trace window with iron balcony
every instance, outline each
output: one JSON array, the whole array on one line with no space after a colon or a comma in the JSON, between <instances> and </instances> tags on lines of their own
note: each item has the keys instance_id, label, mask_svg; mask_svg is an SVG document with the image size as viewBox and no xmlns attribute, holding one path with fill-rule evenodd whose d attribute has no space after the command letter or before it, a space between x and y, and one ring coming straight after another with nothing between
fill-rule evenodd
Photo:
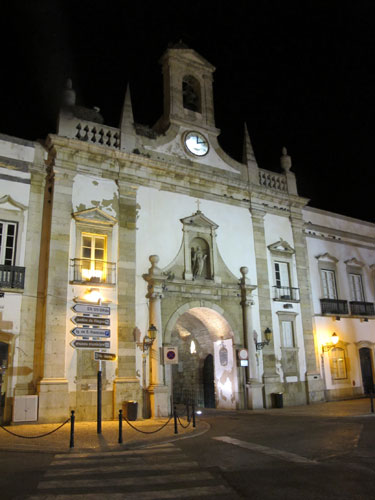
<instances>
[{"instance_id":1,"label":"window with iron balcony","mask_svg":"<svg viewBox=\"0 0 375 500\"><path fill-rule=\"evenodd\" d=\"M4 221L0 221L0 288L19 289L24 289L25 271L25 267L15 266L16 258L17 233L18 227L17 222Z\"/></svg>"},{"instance_id":2,"label":"window with iron balcony","mask_svg":"<svg viewBox=\"0 0 375 500\"><path fill-rule=\"evenodd\" d=\"M116 281L116 263L106 261L107 255L107 236L87 233L82 233L81 238L81 258L72 259L72 281L76 283L101 284L107 284L114 285Z\"/></svg>"}]
</instances>

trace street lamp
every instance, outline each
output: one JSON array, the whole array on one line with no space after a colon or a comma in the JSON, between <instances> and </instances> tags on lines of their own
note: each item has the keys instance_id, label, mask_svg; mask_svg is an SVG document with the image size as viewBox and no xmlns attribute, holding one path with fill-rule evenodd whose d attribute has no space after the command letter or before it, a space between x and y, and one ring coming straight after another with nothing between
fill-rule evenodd
<instances>
[{"instance_id":1,"label":"street lamp","mask_svg":"<svg viewBox=\"0 0 375 500\"><path fill-rule=\"evenodd\" d=\"M339 341L339 336L334 332L331 337L331 342L322 345L322 353L327 352L331 349L335 347Z\"/></svg>"},{"instance_id":2,"label":"street lamp","mask_svg":"<svg viewBox=\"0 0 375 500\"><path fill-rule=\"evenodd\" d=\"M254 341L256 345L256 350L261 350L263 349L265 345L269 345L270 342L272 337L272 331L267 327L264 332L265 341L259 342L256 341L256 338L254 338Z\"/></svg>"},{"instance_id":3,"label":"street lamp","mask_svg":"<svg viewBox=\"0 0 375 500\"><path fill-rule=\"evenodd\" d=\"M142 354L143 361L142 366L143 364L143 418L150 418L151 414L150 409L150 387L152 383L152 357L151 352L152 346L156 338L157 334L157 329L152 323L148 330L148 334L144 336L142 343L137 345L142 349L143 355ZM148 390L146 384L146 366L147 352L149 352L149 379Z\"/></svg>"},{"instance_id":4,"label":"street lamp","mask_svg":"<svg viewBox=\"0 0 375 500\"><path fill-rule=\"evenodd\" d=\"M149 348L151 348L156 338L157 330L157 328L152 324L151 324L148 330L148 335L143 337L142 350L144 352L148 351Z\"/></svg>"}]
</instances>

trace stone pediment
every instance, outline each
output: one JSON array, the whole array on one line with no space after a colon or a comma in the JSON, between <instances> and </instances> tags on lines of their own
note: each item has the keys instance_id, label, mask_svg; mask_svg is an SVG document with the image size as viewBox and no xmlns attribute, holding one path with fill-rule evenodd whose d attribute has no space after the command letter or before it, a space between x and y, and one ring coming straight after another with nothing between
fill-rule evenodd
<instances>
[{"instance_id":1,"label":"stone pediment","mask_svg":"<svg viewBox=\"0 0 375 500\"><path fill-rule=\"evenodd\" d=\"M183 47L175 46L168 50L173 51L173 55L178 59L184 60L185 62L189 62L192 64L197 64L203 66L207 68L211 71L215 71L215 67L208 61L194 50L187 47Z\"/></svg>"},{"instance_id":2,"label":"stone pediment","mask_svg":"<svg viewBox=\"0 0 375 500\"><path fill-rule=\"evenodd\" d=\"M335 263L339 262L338 261L338 259L331 255L327 252L326 253L316 256L316 259L319 260L329 261Z\"/></svg>"},{"instance_id":3,"label":"stone pediment","mask_svg":"<svg viewBox=\"0 0 375 500\"><path fill-rule=\"evenodd\" d=\"M21 210L23 211L27 209L27 206L24 205L19 202L15 201L10 195L5 195L1 197L0 198L0 204L1 208L9 209L14 210L14 209Z\"/></svg>"},{"instance_id":4,"label":"stone pediment","mask_svg":"<svg viewBox=\"0 0 375 500\"><path fill-rule=\"evenodd\" d=\"M277 253L275 252L286 254L293 254L296 252L295 251L288 242L280 238L280 240L268 246L268 249L273 253Z\"/></svg>"},{"instance_id":5,"label":"stone pediment","mask_svg":"<svg viewBox=\"0 0 375 500\"><path fill-rule=\"evenodd\" d=\"M104 212L104 211L98 208L93 208L73 213L74 219L79 222L89 223L97 225L112 226L117 223L117 219Z\"/></svg>"},{"instance_id":6,"label":"stone pediment","mask_svg":"<svg viewBox=\"0 0 375 500\"><path fill-rule=\"evenodd\" d=\"M219 226L209 219L199 210L197 212L190 216L179 220L185 225L190 226L197 228L201 227L206 228L210 228L217 229Z\"/></svg>"},{"instance_id":7,"label":"stone pediment","mask_svg":"<svg viewBox=\"0 0 375 500\"><path fill-rule=\"evenodd\" d=\"M361 268L364 267L365 264L354 257L350 259L345 261L345 264L348 266L356 266Z\"/></svg>"}]
</instances>

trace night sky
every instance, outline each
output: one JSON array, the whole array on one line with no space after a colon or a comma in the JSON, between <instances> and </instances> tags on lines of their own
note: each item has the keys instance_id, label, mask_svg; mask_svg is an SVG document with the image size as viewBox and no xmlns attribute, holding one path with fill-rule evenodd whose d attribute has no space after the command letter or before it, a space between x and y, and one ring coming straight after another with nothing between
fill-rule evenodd
<instances>
[{"instance_id":1,"label":"night sky","mask_svg":"<svg viewBox=\"0 0 375 500\"><path fill-rule=\"evenodd\" d=\"M247 123L259 167L278 172L281 149L285 145L291 155L300 195L312 199L309 205L374 222L374 151L375 83L374 72L375 50L375 2L362 0L269 1L265 0L198 2L194 0L179 2L119 1L17 0L2 8L0 90L1 94L0 133L33 140L44 139L49 132L55 132L61 92L67 77L71 77L77 94L77 103L89 107L98 106L107 125L118 126L126 85L130 84L136 122L152 126L162 113L162 75L158 61L170 42L181 40L216 66L214 88L216 124L222 131L219 141L226 152L237 160L242 158L243 122Z\"/></svg>"}]
</instances>

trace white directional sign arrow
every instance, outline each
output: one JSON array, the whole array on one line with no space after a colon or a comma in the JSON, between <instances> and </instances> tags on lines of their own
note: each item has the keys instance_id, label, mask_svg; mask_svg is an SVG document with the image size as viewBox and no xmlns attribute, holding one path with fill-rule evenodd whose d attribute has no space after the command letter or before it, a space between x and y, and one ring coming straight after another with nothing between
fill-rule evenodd
<instances>
[{"instance_id":1,"label":"white directional sign arrow","mask_svg":"<svg viewBox=\"0 0 375 500\"><path fill-rule=\"evenodd\" d=\"M107 329L91 328L82 328L78 327L71 330L71 334L72 334L77 337L104 337L109 338L111 333L111 331Z\"/></svg>"},{"instance_id":2,"label":"white directional sign arrow","mask_svg":"<svg viewBox=\"0 0 375 500\"><path fill-rule=\"evenodd\" d=\"M86 304L78 303L80 304L76 304L71 308L77 313L95 314L102 315L110 315L110 307L108 306Z\"/></svg>"},{"instance_id":3,"label":"white directional sign arrow","mask_svg":"<svg viewBox=\"0 0 375 500\"><path fill-rule=\"evenodd\" d=\"M84 340L74 339L70 344L72 347L80 349L109 349L110 347L110 341L87 340Z\"/></svg>"},{"instance_id":4,"label":"white directional sign arrow","mask_svg":"<svg viewBox=\"0 0 375 500\"><path fill-rule=\"evenodd\" d=\"M105 326L110 326L110 318L101 317L89 316L75 316L71 318L72 322L77 325L86 325Z\"/></svg>"}]
</instances>

